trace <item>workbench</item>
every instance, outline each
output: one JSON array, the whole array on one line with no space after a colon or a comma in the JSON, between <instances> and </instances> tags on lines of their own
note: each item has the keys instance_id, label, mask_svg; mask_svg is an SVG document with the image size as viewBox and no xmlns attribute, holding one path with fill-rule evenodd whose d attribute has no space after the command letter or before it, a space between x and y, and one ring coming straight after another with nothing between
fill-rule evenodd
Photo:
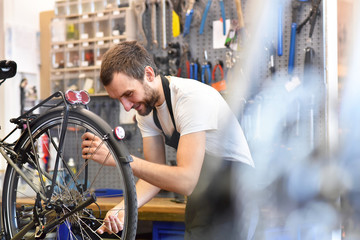
<instances>
[{"instance_id":1,"label":"workbench","mask_svg":"<svg viewBox=\"0 0 360 240\"><path fill-rule=\"evenodd\" d=\"M174 202L174 198L162 197L158 198L154 198L143 206L138 209L138 220L155 221L161 221L182 222L184 221L185 211L185 203L178 203ZM113 207L123 199L120 197L113 197L109 198L99 197L98 196L97 201L102 211L102 217L105 217L106 212L113 208ZM33 199L27 198L18 199L18 205L27 204L33 204ZM88 207L95 211L99 209L94 203Z\"/></svg>"},{"instance_id":2,"label":"workbench","mask_svg":"<svg viewBox=\"0 0 360 240\"><path fill-rule=\"evenodd\" d=\"M138 231L143 231L141 223L148 222L152 222L152 239L156 239L156 240L164 238L179 239L183 239L184 235L185 203L180 203L174 202L175 198L167 197L156 197L151 200L142 207L138 209ZM97 197L97 203L101 209L101 218L105 217L106 213L122 200L122 197L111 197L107 198L101 197ZM19 207L24 204L32 204L34 203L33 199L27 198L18 199L17 203ZM92 203L88 208L92 209L95 215L97 215L99 207ZM149 237L144 239L150 239Z\"/></svg>"},{"instance_id":3,"label":"workbench","mask_svg":"<svg viewBox=\"0 0 360 240\"><path fill-rule=\"evenodd\" d=\"M184 221L185 211L185 203L178 203L174 202L174 198L169 198L154 198L147 203L145 205L138 209L138 220L155 221L163 221L182 222ZM121 198L111 197L113 198L102 198L98 197L97 202L103 211L107 211L114 207L118 203L121 201Z\"/></svg>"}]
</instances>

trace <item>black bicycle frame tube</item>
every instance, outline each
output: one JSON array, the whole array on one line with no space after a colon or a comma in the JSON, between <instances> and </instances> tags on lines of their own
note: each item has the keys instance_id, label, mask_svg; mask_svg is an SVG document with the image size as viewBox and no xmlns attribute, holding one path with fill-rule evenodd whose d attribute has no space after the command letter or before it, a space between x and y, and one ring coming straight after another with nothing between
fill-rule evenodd
<instances>
[{"instance_id":1,"label":"black bicycle frame tube","mask_svg":"<svg viewBox=\"0 0 360 240\"><path fill-rule=\"evenodd\" d=\"M35 192L40 194L40 197L44 200L46 200L46 198L42 193L41 195L41 191L38 189L36 187L21 170L11 159L3 150L4 149L0 148L0 152L4 157L6 160L15 170L29 185Z\"/></svg>"},{"instance_id":2,"label":"black bicycle frame tube","mask_svg":"<svg viewBox=\"0 0 360 240\"><path fill-rule=\"evenodd\" d=\"M46 192L46 188L42 173L41 169L40 168L39 157L36 152L34 143L30 127L29 119L27 117L26 121L27 129L28 131L31 144L31 145L35 159L35 161L39 174L41 185L44 191L45 192Z\"/></svg>"},{"instance_id":3,"label":"black bicycle frame tube","mask_svg":"<svg viewBox=\"0 0 360 240\"><path fill-rule=\"evenodd\" d=\"M47 192L48 201L49 203L50 199L52 193L55 186L56 181L57 177L58 170L60 158L61 154L62 156L64 141L65 137L67 128L69 113L69 106L67 105L66 104L65 108L62 126L60 134L60 137L58 149L56 156L55 164L54 168L54 172L51 186L50 191Z\"/></svg>"},{"instance_id":4,"label":"black bicycle frame tube","mask_svg":"<svg viewBox=\"0 0 360 240\"><path fill-rule=\"evenodd\" d=\"M11 120L11 122L17 122L22 119L25 118L27 118L29 115L31 113L36 109L44 105L53 98L57 97L61 97L66 106L67 105L66 102L65 98L62 92L56 92L44 100L42 101L38 104L18 117L18 118Z\"/></svg>"}]
</instances>

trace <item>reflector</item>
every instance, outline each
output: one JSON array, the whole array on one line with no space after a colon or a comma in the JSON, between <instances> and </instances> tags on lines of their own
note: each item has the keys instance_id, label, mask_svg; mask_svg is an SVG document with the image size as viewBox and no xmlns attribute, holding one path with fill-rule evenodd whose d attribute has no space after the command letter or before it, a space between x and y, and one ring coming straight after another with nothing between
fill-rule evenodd
<instances>
[{"instance_id":1,"label":"reflector","mask_svg":"<svg viewBox=\"0 0 360 240\"><path fill-rule=\"evenodd\" d=\"M115 137L119 140L120 140L124 139L125 135L125 131L121 126L117 126L116 128L115 126L114 133Z\"/></svg>"},{"instance_id":2,"label":"reflector","mask_svg":"<svg viewBox=\"0 0 360 240\"><path fill-rule=\"evenodd\" d=\"M90 98L89 94L85 91L84 90L76 91L72 90L68 90L67 92L66 90L65 96L66 100L71 104L81 104L85 105L89 103L90 102Z\"/></svg>"}]
</instances>

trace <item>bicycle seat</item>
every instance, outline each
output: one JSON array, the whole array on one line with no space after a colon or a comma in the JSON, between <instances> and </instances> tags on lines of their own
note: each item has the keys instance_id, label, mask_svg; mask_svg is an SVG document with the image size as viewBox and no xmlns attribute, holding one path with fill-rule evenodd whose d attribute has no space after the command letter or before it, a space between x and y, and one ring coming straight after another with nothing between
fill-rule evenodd
<instances>
[{"instance_id":1,"label":"bicycle seat","mask_svg":"<svg viewBox=\"0 0 360 240\"><path fill-rule=\"evenodd\" d=\"M17 66L16 62L9 60L0 60L0 79L4 79L11 78L15 76L17 71Z\"/></svg>"}]
</instances>

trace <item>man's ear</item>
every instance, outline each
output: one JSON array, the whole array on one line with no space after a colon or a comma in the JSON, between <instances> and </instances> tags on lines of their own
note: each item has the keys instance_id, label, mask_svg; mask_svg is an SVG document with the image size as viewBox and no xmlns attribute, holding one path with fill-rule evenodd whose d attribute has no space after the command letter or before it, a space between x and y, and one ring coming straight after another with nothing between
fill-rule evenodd
<instances>
[{"instance_id":1,"label":"man's ear","mask_svg":"<svg viewBox=\"0 0 360 240\"><path fill-rule=\"evenodd\" d=\"M145 78L146 78L148 82L150 82L154 81L155 77L155 74L153 68L149 66L146 66L145 69Z\"/></svg>"}]
</instances>

